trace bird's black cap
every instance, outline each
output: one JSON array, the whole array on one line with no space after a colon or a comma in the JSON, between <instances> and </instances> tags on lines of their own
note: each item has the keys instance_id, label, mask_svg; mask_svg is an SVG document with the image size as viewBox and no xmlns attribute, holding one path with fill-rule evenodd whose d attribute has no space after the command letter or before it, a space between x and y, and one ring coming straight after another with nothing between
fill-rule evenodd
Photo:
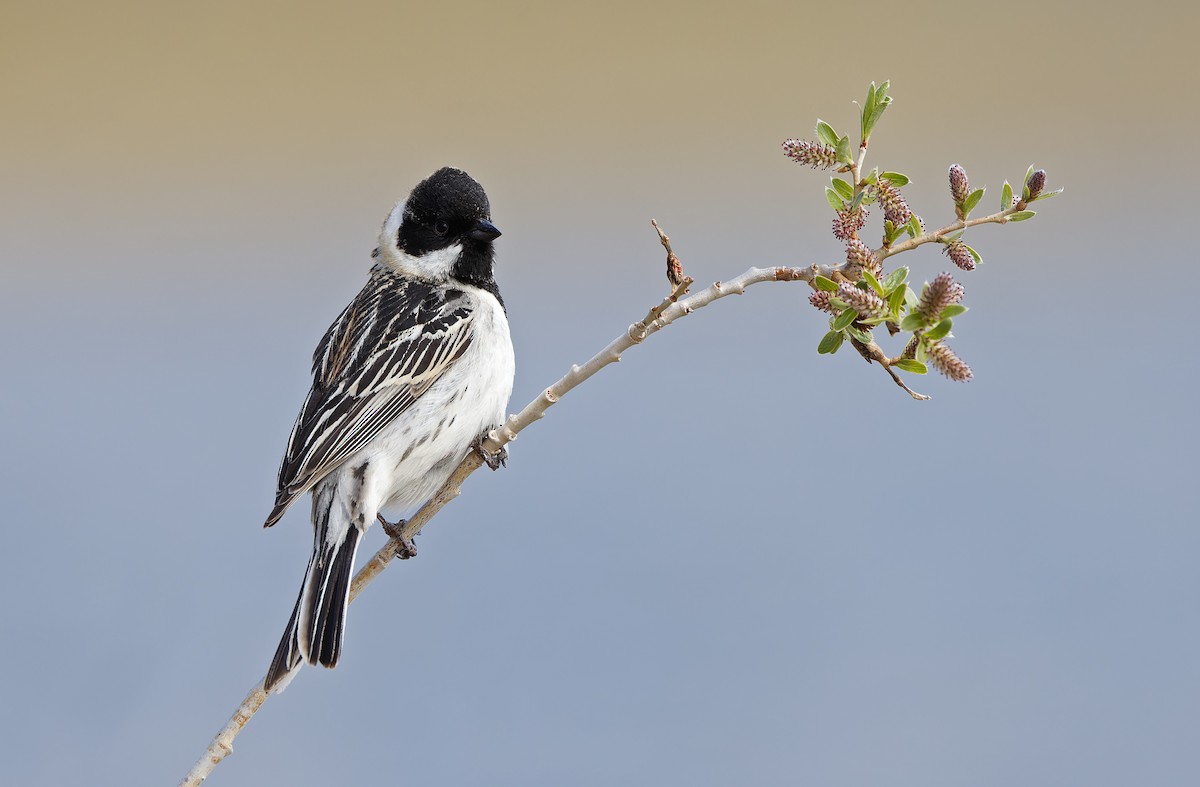
<instances>
[{"instance_id":1,"label":"bird's black cap","mask_svg":"<svg viewBox=\"0 0 1200 787\"><path fill-rule=\"evenodd\" d=\"M494 250L492 243L502 233L491 221L489 200L482 186L463 170L444 166L416 185L405 204L403 219L398 231L397 244L404 253L418 257L459 244L463 250L448 272L451 278L483 288L499 297L498 288L493 278Z\"/></svg>"}]
</instances>

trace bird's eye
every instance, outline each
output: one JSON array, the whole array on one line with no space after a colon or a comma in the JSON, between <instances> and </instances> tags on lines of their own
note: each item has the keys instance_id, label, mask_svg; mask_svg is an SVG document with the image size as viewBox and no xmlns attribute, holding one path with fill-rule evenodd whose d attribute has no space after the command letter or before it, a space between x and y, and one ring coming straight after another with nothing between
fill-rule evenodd
<instances>
[{"instance_id":1,"label":"bird's eye","mask_svg":"<svg viewBox=\"0 0 1200 787\"><path fill-rule=\"evenodd\" d=\"M439 236L445 236L449 231L449 224L444 220L439 220L434 223L433 228L434 232Z\"/></svg>"}]
</instances>

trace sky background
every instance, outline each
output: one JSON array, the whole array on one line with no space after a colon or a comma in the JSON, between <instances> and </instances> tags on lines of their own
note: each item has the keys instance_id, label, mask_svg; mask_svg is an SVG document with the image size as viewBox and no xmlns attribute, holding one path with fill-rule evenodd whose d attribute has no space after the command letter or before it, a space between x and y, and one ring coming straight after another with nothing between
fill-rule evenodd
<instances>
[{"instance_id":1,"label":"sky background","mask_svg":"<svg viewBox=\"0 0 1200 787\"><path fill-rule=\"evenodd\" d=\"M335 672L306 670L253 719L209 783L492 785L1183 785L1200 774L1200 591L1195 400L1200 368L1187 316L1199 282L1194 251L1196 9L1151 1L1123 14L1082 3L726 4L304 4L8 3L0 14L0 328L5 564L0 576L0 783L173 785L266 669L293 603L311 544L305 505L265 532L279 458L308 384L309 354L329 323L363 283L379 222L418 180L445 163L467 168L489 191L518 364L512 411L599 349L664 295L663 255L648 221L657 217L700 286L753 266L839 261L823 191L827 176L786 161L778 143L810 132L818 116L849 132L869 81L891 79L895 101L874 136L870 162L910 175L909 203L934 226L952 218L945 169L961 162L993 211L1001 184L1036 162L1065 191L1031 222L970 232L987 264L961 278L972 311L956 323L954 346L976 371L973 383L910 377L933 401L916 403L853 354L816 355L826 325L800 284L761 285L675 324L573 393L516 441L507 470L478 475L418 540L419 558L392 566L350 610L344 661ZM900 258L920 284L949 266L929 247ZM360 559L384 541L374 530Z\"/></svg>"}]
</instances>

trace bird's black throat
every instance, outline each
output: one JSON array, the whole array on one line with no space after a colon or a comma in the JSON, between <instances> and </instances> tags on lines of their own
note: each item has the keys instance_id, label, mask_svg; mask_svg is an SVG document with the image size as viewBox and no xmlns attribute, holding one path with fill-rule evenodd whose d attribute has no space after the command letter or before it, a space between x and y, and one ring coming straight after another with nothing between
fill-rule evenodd
<instances>
[{"instance_id":1,"label":"bird's black throat","mask_svg":"<svg viewBox=\"0 0 1200 787\"><path fill-rule=\"evenodd\" d=\"M490 241L465 240L462 244L463 250L450 272L450 277L457 281L477 287L492 294L504 309L504 303L494 276L494 247Z\"/></svg>"}]
</instances>

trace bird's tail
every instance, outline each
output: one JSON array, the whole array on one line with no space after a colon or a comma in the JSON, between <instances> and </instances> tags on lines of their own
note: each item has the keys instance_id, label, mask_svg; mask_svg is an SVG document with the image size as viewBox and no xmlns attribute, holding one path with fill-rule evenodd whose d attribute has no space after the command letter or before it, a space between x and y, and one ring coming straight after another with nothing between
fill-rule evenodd
<instances>
[{"instance_id":1,"label":"bird's tail","mask_svg":"<svg viewBox=\"0 0 1200 787\"><path fill-rule=\"evenodd\" d=\"M331 668L337 665L343 641L345 618L356 550L363 531L349 520L339 502L334 487L313 491L314 549L306 571L300 594L265 679L264 688L268 691L284 689L303 660Z\"/></svg>"}]
</instances>

